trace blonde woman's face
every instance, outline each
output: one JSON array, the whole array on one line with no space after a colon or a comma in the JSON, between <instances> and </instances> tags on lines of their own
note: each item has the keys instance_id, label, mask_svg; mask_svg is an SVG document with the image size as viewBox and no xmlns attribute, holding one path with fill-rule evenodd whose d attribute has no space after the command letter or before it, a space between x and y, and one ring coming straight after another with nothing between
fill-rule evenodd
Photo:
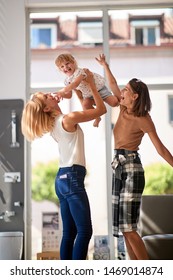
<instances>
[{"instance_id":1,"label":"blonde woman's face","mask_svg":"<svg viewBox=\"0 0 173 280\"><path fill-rule=\"evenodd\" d=\"M43 105L43 109L45 112L48 111L58 110L60 109L58 103L59 103L59 99L58 101L57 98L50 93L45 94L40 92L40 94L39 92L36 96L39 98Z\"/></svg>"}]
</instances>

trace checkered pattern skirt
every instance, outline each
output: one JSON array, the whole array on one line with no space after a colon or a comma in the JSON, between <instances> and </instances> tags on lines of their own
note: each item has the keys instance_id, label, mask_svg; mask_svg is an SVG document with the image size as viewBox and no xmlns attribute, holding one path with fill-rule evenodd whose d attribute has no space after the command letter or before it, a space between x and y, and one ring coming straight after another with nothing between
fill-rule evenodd
<instances>
[{"instance_id":1,"label":"checkered pattern skirt","mask_svg":"<svg viewBox=\"0 0 173 280\"><path fill-rule=\"evenodd\" d=\"M115 155L114 159L112 163L113 172L112 183L112 194L113 228L113 234L115 237L119 237L119 231L124 232L129 232L137 229L137 225L139 217L139 213L141 198L144 188L145 183L144 172L139 155L137 153L130 155Z\"/></svg>"}]
</instances>

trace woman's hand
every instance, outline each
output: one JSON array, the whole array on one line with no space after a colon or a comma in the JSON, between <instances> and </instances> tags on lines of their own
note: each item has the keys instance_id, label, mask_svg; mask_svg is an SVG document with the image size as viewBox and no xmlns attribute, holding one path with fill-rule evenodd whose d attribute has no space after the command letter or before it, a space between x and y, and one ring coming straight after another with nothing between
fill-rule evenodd
<instances>
[{"instance_id":1,"label":"woman's hand","mask_svg":"<svg viewBox=\"0 0 173 280\"><path fill-rule=\"evenodd\" d=\"M104 54L100 54L98 59L97 57L95 58L99 64L103 66L107 64L105 55Z\"/></svg>"},{"instance_id":2,"label":"woman's hand","mask_svg":"<svg viewBox=\"0 0 173 280\"><path fill-rule=\"evenodd\" d=\"M86 74L85 82L86 80L87 84L88 82L89 84L92 79L94 82L93 74L89 69L85 68L83 69Z\"/></svg>"},{"instance_id":3,"label":"woman's hand","mask_svg":"<svg viewBox=\"0 0 173 280\"><path fill-rule=\"evenodd\" d=\"M89 69L85 68L83 69L86 75L86 77L84 81L82 82L85 83L91 87L93 87L94 86L95 88L95 83L93 74Z\"/></svg>"},{"instance_id":4,"label":"woman's hand","mask_svg":"<svg viewBox=\"0 0 173 280\"><path fill-rule=\"evenodd\" d=\"M50 94L53 96L59 103L61 99L62 101L63 97L61 92L54 92Z\"/></svg>"}]
</instances>

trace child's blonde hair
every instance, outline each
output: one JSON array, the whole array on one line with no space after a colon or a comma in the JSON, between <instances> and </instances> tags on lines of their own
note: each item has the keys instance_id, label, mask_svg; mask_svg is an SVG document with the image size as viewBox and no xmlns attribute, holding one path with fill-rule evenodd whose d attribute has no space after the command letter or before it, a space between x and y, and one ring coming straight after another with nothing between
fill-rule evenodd
<instances>
[{"instance_id":1,"label":"child's blonde hair","mask_svg":"<svg viewBox=\"0 0 173 280\"><path fill-rule=\"evenodd\" d=\"M71 54L67 53L62 53L64 54L61 54L56 58L55 63L58 68L60 67L62 63L67 62L69 62L75 64L75 65L77 69L77 62L73 56Z\"/></svg>"}]
</instances>

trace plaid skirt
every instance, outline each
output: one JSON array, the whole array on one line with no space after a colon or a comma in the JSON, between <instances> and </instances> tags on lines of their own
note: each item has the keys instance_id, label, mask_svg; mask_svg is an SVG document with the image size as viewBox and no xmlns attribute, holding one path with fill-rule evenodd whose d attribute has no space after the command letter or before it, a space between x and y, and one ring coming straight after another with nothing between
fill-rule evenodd
<instances>
[{"instance_id":1,"label":"plaid skirt","mask_svg":"<svg viewBox=\"0 0 173 280\"><path fill-rule=\"evenodd\" d=\"M124 232L129 232L137 229L137 223L138 223L141 198L144 188L145 184L144 169L143 169L139 155L137 152L129 154L123 154L125 155L117 154L115 155L112 164L113 173L112 182L112 210L113 218L112 216L113 222L113 234L115 237L119 237L119 231Z\"/></svg>"}]
</instances>

